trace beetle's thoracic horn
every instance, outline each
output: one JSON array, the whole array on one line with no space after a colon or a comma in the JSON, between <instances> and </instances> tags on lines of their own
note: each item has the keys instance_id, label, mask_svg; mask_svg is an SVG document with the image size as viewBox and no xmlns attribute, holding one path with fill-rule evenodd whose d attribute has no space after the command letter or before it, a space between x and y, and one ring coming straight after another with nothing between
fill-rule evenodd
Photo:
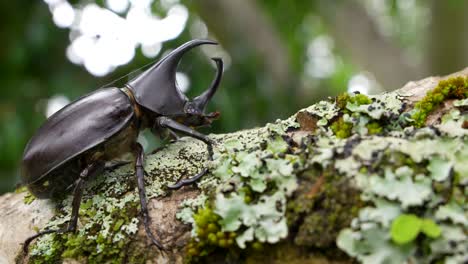
<instances>
[{"instance_id":1,"label":"beetle's thoracic horn","mask_svg":"<svg viewBox=\"0 0 468 264\"><path fill-rule=\"evenodd\" d=\"M212 60L216 63L217 71L215 78L208 89L200 95L193 99L193 102L198 109L199 111L203 113L206 106L208 102L213 96L217 90L218 87L222 77L223 71L223 62L221 58L212 58Z\"/></svg>"},{"instance_id":2,"label":"beetle's thoracic horn","mask_svg":"<svg viewBox=\"0 0 468 264\"><path fill-rule=\"evenodd\" d=\"M217 44L216 42L209 40L192 40L182 45L168 54L157 63L137 77L128 82L127 85L134 93L137 103L161 115L175 115L183 113L184 106L188 99L177 87L175 77L177 67L183 55L191 49L197 46L205 44Z\"/></svg>"}]
</instances>

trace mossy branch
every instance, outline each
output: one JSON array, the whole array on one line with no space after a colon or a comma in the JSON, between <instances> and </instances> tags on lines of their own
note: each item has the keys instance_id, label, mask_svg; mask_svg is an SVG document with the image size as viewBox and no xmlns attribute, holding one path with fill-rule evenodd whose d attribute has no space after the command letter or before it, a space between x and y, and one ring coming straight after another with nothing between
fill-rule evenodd
<instances>
[{"instance_id":1,"label":"mossy branch","mask_svg":"<svg viewBox=\"0 0 468 264\"><path fill-rule=\"evenodd\" d=\"M21 255L21 243L39 229L62 227L70 217L71 197L63 201L35 200L25 191L3 195L0 199L0 262L10 263L14 262L49 263L56 261L92 263L177 263L188 262L331 263L352 262L354 258L365 263L417 261L459 261L465 257L467 224L464 189L468 181L467 150L467 113L466 84L468 68L449 77L432 77L408 84L398 91L377 96L347 95L312 105L286 120L281 120L263 127L210 137L217 142L214 161L208 162L205 146L196 140L184 138L148 156L145 168L148 174L146 184L153 230L169 250L164 253L150 246L139 219L139 205L132 164L107 171L88 184L80 210L79 231L75 234L46 235L33 244L28 256ZM419 102L431 102L424 96L446 78L442 85L458 92L456 99L449 97L439 98L421 124L421 118L411 119L417 114ZM210 173L194 186L170 192L166 186L182 178L192 176L208 165ZM411 236L404 235L410 230Z\"/></svg>"}]
</instances>

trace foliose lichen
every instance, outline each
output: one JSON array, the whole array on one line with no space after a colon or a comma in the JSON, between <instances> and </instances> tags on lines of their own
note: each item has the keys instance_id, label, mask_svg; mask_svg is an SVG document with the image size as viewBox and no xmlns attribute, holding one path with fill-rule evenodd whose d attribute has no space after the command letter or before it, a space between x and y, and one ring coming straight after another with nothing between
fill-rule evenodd
<instances>
[{"instance_id":1,"label":"foliose lichen","mask_svg":"<svg viewBox=\"0 0 468 264\"><path fill-rule=\"evenodd\" d=\"M184 203L178 216L180 220L193 225L192 239L187 248L187 253L191 261L201 261L203 257L219 249L231 249L260 248L262 243L275 243L287 237L288 233L286 218L286 200L297 189L296 172L302 165L301 157L295 154L285 135L285 131L289 128L297 126L293 121L268 124L265 128L244 132L231 138L224 138L224 149L219 149L215 154L214 166L216 169L211 173L216 183L214 185L212 180L200 181L199 186L204 196L210 197L206 203L196 206L190 201ZM192 212L192 217L187 217L187 212Z\"/></svg>"},{"instance_id":2,"label":"foliose lichen","mask_svg":"<svg viewBox=\"0 0 468 264\"><path fill-rule=\"evenodd\" d=\"M202 189L207 199L197 212L193 210L192 219L208 218L212 220L211 229L218 234L219 230L236 243L222 243L231 248L249 248L252 242L277 243L293 231L293 241L295 245L313 248L320 248L322 253L333 249L335 244L350 256L366 263L417 261L446 261L463 259L467 256L461 249L467 246L466 236L455 235L457 229L466 234L466 218L461 208L466 208L465 201L468 168L464 161L468 156L466 152L466 131L461 124L466 121L466 101L454 101L455 108L443 118L441 123L430 128L415 128L403 97L396 93L387 93L382 95L368 96L357 94L347 94L330 101L323 101L300 111L296 118L299 126L282 127L272 123L264 129L252 130L253 135L246 132L241 139L236 138L240 134L233 134L233 138L225 141L225 149L217 153L213 175L216 180L216 190ZM209 224L185 220L193 225L195 231L189 249L194 254L200 256L214 251L213 247L223 247L216 244L215 233L205 234ZM287 219L288 228L282 227L283 219ZM262 230L263 223L268 224L268 229ZM301 128L305 128L308 133L299 133ZM449 129L456 126L449 122L455 122L459 129ZM266 137L268 142L261 141Z\"/></svg>"},{"instance_id":3,"label":"foliose lichen","mask_svg":"<svg viewBox=\"0 0 468 264\"><path fill-rule=\"evenodd\" d=\"M131 260L131 263L144 263L146 258L152 257L148 252L155 249L142 250L133 245L134 238L139 228L140 222L138 217L140 200L137 194L133 165L129 164L113 170L108 170L89 182L85 189L79 213L79 225L76 233L53 234L43 236L37 239L37 242L30 246L30 263L48 263L60 261L67 258L76 259L83 259L88 263L121 263ZM194 174L200 170L205 158L205 147L194 141L182 139L183 143L177 144L172 144L165 148L164 154L160 152L150 155L145 166L148 182L146 189L148 198L165 195L167 191L166 186L178 180L182 176L173 173L174 169L182 166L186 168L187 173ZM67 199L57 202L56 214L44 228L49 229L60 229L66 227L70 218L72 197L70 195ZM185 155L192 155L188 159Z\"/></svg>"},{"instance_id":4,"label":"foliose lichen","mask_svg":"<svg viewBox=\"0 0 468 264\"><path fill-rule=\"evenodd\" d=\"M182 222L192 226L191 239L186 248L187 260L194 262L207 260L208 256L221 252L225 255L242 254L283 242L312 251L319 249L321 254L336 254L335 244L349 256L363 263L441 262L462 263L467 260L468 226L466 199L468 180L467 120L466 77L439 83L440 90L416 105L427 114L441 102L438 93L444 95L442 100L456 98L453 109L443 115L440 122L430 127L415 127L415 114L417 110L408 112L406 100L397 93L369 96L358 94L344 94L333 100L323 101L305 109L288 119L269 124L264 127L223 135L210 136L217 142L214 160L209 163L210 173L197 182L201 194L181 202L177 218ZM46 263L67 257L86 258L89 263L122 261L123 257L136 263L143 262L148 257L145 252L131 254L127 244L138 229L138 199L133 181L118 179L117 175L134 175L131 166L126 166L99 178L85 194L80 212L80 230L77 234L51 235L42 237L32 248L31 259L37 263ZM173 168L184 167L187 175L194 175L206 162L204 145L193 140L183 139L181 143L168 146L162 155L150 159L145 169L150 173L148 192L149 198L164 195L166 185L175 182L181 175L173 174ZM48 224L48 228L63 227L70 216L69 198L59 205L57 216Z\"/></svg>"}]
</instances>

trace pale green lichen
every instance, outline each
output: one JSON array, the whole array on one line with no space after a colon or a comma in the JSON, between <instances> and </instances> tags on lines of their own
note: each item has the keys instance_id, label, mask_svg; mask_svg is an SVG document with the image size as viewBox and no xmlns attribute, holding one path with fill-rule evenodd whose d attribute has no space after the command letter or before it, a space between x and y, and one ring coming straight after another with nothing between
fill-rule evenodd
<instances>
[{"instance_id":1,"label":"pale green lichen","mask_svg":"<svg viewBox=\"0 0 468 264\"><path fill-rule=\"evenodd\" d=\"M277 121L260 128L211 137L217 142L213 161L207 161L206 145L196 140L186 138L149 157L144 169L149 173L147 191L150 198L166 194L166 185L176 182L182 175L175 172L183 166L187 175L194 175L208 165L211 172L196 183L201 194L181 202L177 217L184 223L192 225L192 239L187 247L188 260L198 261L220 250L225 253L260 248L262 243L276 243L290 235L289 228L295 227L293 242L297 245L317 248L326 253L335 244L349 255L364 263L445 262L450 263L466 259L467 238L466 187L468 180L468 153L466 131L463 125L466 120L466 99L454 101L455 109L443 116L441 123L432 128L414 128L409 114L403 112L405 108L402 97L395 92L377 96L343 95L334 101L324 101L303 110L317 119L315 131L295 133L300 127L295 116L283 121ZM32 249L31 256L40 263L67 257L79 258L86 255L90 263L112 259L118 262L126 253L123 247L138 230L138 199L133 181L133 168L129 165L104 175L93 182L85 194L80 212L82 226L77 235L52 235L41 238ZM69 217L71 199L67 199L59 207L59 214L48 224L48 228L63 226ZM397 238L406 228L416 232L410 239L403 237L404 243L399 245L392 236L391 228L396 225ZM406 221L399 221L407 215L416 215L419 231ZM298 180L306 179L305 183L298 185Z\"/></svg>"},{"instance_id":2,"label":"pale green lichen","mask_svg":"<svg viewBox=\"0 0 468 264\"><path fill-rule=\"evenodd\" d=\"M223 149L217 149L215 155L213 175L216 180L216 189L202 183L198 184L203 194L215 198L208 201L204 206L198 205L199 208L214 208L212 209L202 209L198 212L187 203L178 213L185 218L185 222L193 224L193 238L188 248L188 254L193 261L219 248L224 248L215 237L204 219L218 218L216 222L212 223L211 229L215 230L214 226L219 226L221 234L234 234L235 244L230 247L244 248L257 242L266 243L275 243L287 236L288 232L285 213L286 200L297 187L295 172L301 165L301 160L299 156L290 153L290 147L283 137L285 131L296 126L289 121L286 123L278 121L263 128L249 131L236 138L223 138L225 143ZM192 218L188 217L187 213L192 213Z\"/></svg>"},{"instance_id":3,"label":"pale green lichen","mask_svg":"<svg viewBox=\"0 0 468 264\"><path fill-rule=\"evenodd\" d=\"M320 118L318 122L317 123L318 126L326 126L329 122L331 120L337 116L338 116L339 112L339 108L337 107L335 103L330 102L326 101L321 101L309 107L302 110L300 111L305 111Z\"/></svg>"},{"instance_id":4,"label":"pale green lichen","mask_svg":"<svg viewBox=\"0 0 468 264\"><path fill-rule=\"evenodd\" d=\"M78 231L74 234L59 234L40 237L36 243L32 245L30 254L32 263L48 263L52 260L57 261L64 258L72 258L77 259L86 258L88 263L120 263L126 258L135 260L141 252L131 252L129 245L138 230L140 222L138 216L140 203L136 186L133 166L129 164L112 171L107 171L89 183L84 193L79 213L80 215ZM207 159L205 145L195 140L184 138L179 143L170 145L165 148L164 153L158 152L148 157L145 166L145 170L148 174L146 190L149 198L167 194L166 186L175 183L182 175L173 173L181 166L186 167L186 172L195 174L200 170ZM72 197L71 196L57 204L58 212L45 228L50 229L56 229L65 227L70 218ZM190 155L189 159L186 155Z\"/></svg>"},{"instance_id":5,"label":"pale green lichen","mask_svg":"<svg viewBox=\"0 0 468 264\"><path fill-rule=\"evenodd\" d=\"M308 138L293 138L299 144L307 144L305 158L297 153L291 156L290 147L282 137L298 126L284 127L280 122L268 125L264 128L248 131L245 137L229 139L224 149L217 153L213 172L217 188L207 202L213 208L211 212L219 218L216 222L223 232L235 233L235 245L243 250L254 241L274 243L288 235L288 230L281 224L286 217L282 210L273 210L273 200L280 204L290 203L292 211L292 223L298 223L298 218L304 218L294 241L300 245L311 245L325 248L330 245L330 236L323 235L347 223L352 228L344 228L340 234L331 237L336 239L338 246L350 255L365 263L393 263L459 259L464 256L452 251L450 255L443 251L449 240L457 249L467 244L466 239L455 240L445 231L457 227L463 228L465 217L456 206L449 207L443 199L447 199L459 206L464 203L462 183L466 183L467 167L465 160L468 156L465 139L453 133L443 138L432 128L414 129L404 112L403 99L395 92L383 95L368 97L360 95L350 95L342 97L335 103L323 102L303 110L318 118L316 131L312 131L314 140L303 142ZM290 202L290 195L298 188L296 175L297 168L321 167L327 175L333 167L340 175L325 177L325 185L338 182L342 176L349 182L344 189L338 188L332 191L327 186L322 192L327 197L324 204L306 196L294 202ZM419 213L416 217L421 224L418 231L403 221L400 227L415 230L415 236L422 235L425 243L431 245L432 249L421 254L419 241L412 238L401 245L392 240L390 230L396 219L415 210ZM332 129L340 119L350 125L351 132L342 137L338 134L343 128ZM353 186L361 192L362 205L353 200L354 194L346 194L348 186ZM344 210L341 206L347 202L339 198L342 194L357 207ZM451 120L460 118L461 113L452 113ZM194 241L202 241L195 233ZM307 198L311 204L304 208ZM248 194L244 190L245 186L249 188ZM457 176L454 186L453 175Z\"/></svg>"},{"instance_id":6,"label":"pale green lichen","mask_svg":"<svg viewBox=\"0 0 468 264\"><path fill-rule=\"evenodd\" d=\"M340 110L330 128L339 139L327 138L329 134L320 130L316 131L309 147L311 152L306 162L323 168L332 167L345 176L361 191L361 199L368 205L361 209L349 228L344 228L337 239L338 246L350 255L365 263L378 263L427 262L438 260L462 259L465 255L456 250L444 253L440 250L422 250L421 240L410 240L404 245L398 245L391 239L390 230L392 223L402 215L417 212L417 222L421 223L420 232L403 223L403 227L416 231L415 236L423 236L423 244L437 245L438 248L450 247L445 232L448 222L454 228L463 228L461 232L466 234L466 215L461 208L466 208L465 199L468 170L466 160L468 158L466 130L462 125L465 120L465 103L461 100L454 104L460 109L454 109L443 118L441 124L431 128L414 129L411 125L411 119L403 112L404 108L402 99L396 92L372 97L371 102L362 96L350 103L351 94L338 98L338 106ZM452 240L451 245L455 248L468 247L465 234L464 239ZM351 128L342 126L339 122L349 124ZM380 136L370 136L376 133Z\"/></svg>"}]
</instances>

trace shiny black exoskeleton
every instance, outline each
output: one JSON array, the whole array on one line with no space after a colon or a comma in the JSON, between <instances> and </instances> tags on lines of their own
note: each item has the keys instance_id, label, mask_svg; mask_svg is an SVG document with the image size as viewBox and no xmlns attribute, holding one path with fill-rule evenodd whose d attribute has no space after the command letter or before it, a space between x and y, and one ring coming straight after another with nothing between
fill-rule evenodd
<instances>
[{"instance_id":1,"label":"shiny black exoskeleton","mask_svg":"<svg viewBox=\"0 0 468 264\"><path fill-rule=\"evenodd\" d=\"M144 182L144 154L142 146L137 142L139 131L150 127L155 134L167 129L172 134L181 133L203 141L207 145L210 158L212 158L212 142L208 137L190 128L208 125L219 116L217 112L208 114L204 113L205 107L216 91L222 76L223 64L221 59L213 58L217 67L216 77L209 88L191 101L177 88L175 78L177 65L184 53L197 46L204 44L217 44L208 40L193 40L177 48L143 73L127 83L123 88L103 88L82 97L68 105L48 119L31 139L25 149L21 166L22 183L27 186L30 192L39 198L48 198L57 196L73 188L72 215L67 228L60 230L47 230L40 232L26 240L24 246L25 252L32 240L42 235L55 232L72 232L76 230L79 208L85 181L93 175L103 170L105 163L119 157L124 153L133 152L135 157L135 170L141 205L141 211L146 232L157 248L164 249L150 230ZM207 168L199 173L168 188L177 189L194 181L206 174Z\"/></svg>"}]
</instances>

